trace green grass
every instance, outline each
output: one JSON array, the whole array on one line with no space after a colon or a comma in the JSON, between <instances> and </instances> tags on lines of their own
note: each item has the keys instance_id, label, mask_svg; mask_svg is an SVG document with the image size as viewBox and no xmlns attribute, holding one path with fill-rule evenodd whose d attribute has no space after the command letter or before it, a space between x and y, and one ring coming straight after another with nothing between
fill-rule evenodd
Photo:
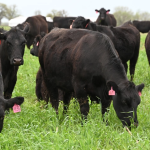
<instances>
[{"instance_id":1,"label":"green grass","mask_svg":"<svg viewBox=\"0 0 150 150\"><path fill-rule=\"evenodd\" d=\"M9 30L11 28L9 26L5 26L1 25L0 28L3 28L5 30Z\"/></svg>"},{"instance_id":2,"label":"green grass","mask_svg":"<svg viewBox=\"0 0 150 150\"><path fill-rule=\"evenodd\" d=\"M45 109L45 103L37 101L35 93L35 79L39 66L38 58L31 56L28 49L26 49L24 57L24 65L19 68L17 84L16 85L13 93L13 97L18 96L22 96L25 98L25 102L21 106L21 113L14 113L11 109L10 114L6 114L4 122L4 127L0 136L0 149L3 150L50 150L94 150L111 149L115 150L140 149L148 150L150 146L150 102L150 70L147 59L145 51L144 45L146 34L141 34L141 48L137 65L136 64L135 76L134 80L135 84L145 83L145 87L142 93L141 99L141 103L138 108L138 116L139 124L138 128L132 128L132 136L123 128L121 122L117 117L114 110L112 104L109 113L104 116L109 120L109 125L106 126L102 119L101 112L101 106L98 104L90 105L90 111L88 117L88 121L81 127L81 117L78 104L72 100L67 115L63 116L62 114L63 106L60 102L59 110L59 114L57 117L54 110L50 104Z\"/></svg>"}]
</instances>

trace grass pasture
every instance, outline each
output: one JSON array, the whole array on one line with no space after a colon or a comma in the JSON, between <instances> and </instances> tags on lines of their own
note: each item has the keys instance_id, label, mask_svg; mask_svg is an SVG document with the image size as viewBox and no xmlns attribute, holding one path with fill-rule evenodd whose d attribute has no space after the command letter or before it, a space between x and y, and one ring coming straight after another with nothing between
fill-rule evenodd
<instances>
[{"instance_id":1,"label":"grass pasture","mask_svg":"<svg viewBox=\"0 0 150 150\"><path fill-rule=\"evenodd\" d=\"M17 84L16 85L12 97L19 96L23 96L25 100L21 107L21 113L14 113L11 109L9 114L6 114L4 122L4 126L2 132L0 135L0 149L3 150L103 150L101 149L110 150L108 149L116 150L139 149L146 150L150 149L150 91L150 70L147 59L144 45L146 34L141 34L141 42L139 58L136 67L134 81L136 85L141 83L145 83L145 87L142 93L141 99L141 103L138 108L138 116L139 126L136 128L132 127L132 135L129 134L122 126L121 122L117 117L114 110L112 104L109 113L104 116L109 121L109 125L106 126L102 119L101 112L101 106L97 104L90 105L90 111L88 117L88 121L81 127L81 117L78 104L72 99L67 115L63 116L62 113L62 103L60 103L59 110L59 114L57 117L54 110L49 103L46 109L44 101L38 102L36 98L35 91L35 79L39 66L38 58L31 56L28 49L26 47L24 58L24 65L19 68Z\"/></svg>"}]
</instances>

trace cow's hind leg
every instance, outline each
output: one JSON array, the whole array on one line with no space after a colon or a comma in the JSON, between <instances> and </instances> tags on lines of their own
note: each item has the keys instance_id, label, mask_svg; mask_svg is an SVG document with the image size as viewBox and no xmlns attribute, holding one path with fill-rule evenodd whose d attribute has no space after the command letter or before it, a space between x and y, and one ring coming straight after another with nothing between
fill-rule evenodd
<instances>
[{"instance_id":1,"label":"cow's hind leg","mask_svg":"<svg viewBox=\"0 0 150 150\"><path fill-rule=\"evenodd\" d=\"M130 60L130 73L131 79L129 80L133 81L135 71L135 67L138 59L139 53L139 41L137 45L136 44L135 52L133 56Z\"/></svg>"},{"instance_id":2,"label":"cow's hind leg","mask_svg":"<svg viewBox=\"0 0 150 150\"><path fill-rule=\"evenodd\" d=\"M58 95L58 89L56 88L49 88L48 90L50 98L50 103L51 103L53 108L55 109L57 115L58 113L58 108L59 104Z\"/></svg>"},{"instance_id":3,"label":"cow's hind leg","mask_svg":"<svg viewBox=\"0 0 150 150\"><path fill-rule=\"evenodd\" d=\"M135 70L136 63L137 61L136 62L133 58L131 61L130 59L130 80L133 81Z\"/></svg>"}]
</instances>

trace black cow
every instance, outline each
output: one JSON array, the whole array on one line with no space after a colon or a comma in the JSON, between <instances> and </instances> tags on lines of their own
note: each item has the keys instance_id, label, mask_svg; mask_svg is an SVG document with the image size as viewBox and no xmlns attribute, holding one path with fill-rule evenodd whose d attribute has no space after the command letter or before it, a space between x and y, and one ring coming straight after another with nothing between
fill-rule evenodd
<instances>
[{"instance_id":1,"label":"black cow","mask_svg":"<svg viewBox=\"0 0 150 150\"><path fill-rule=\"evenodd\" d=\"M115 22L117 22L114 16L115 15L109 14L108 14L110 10L107 10L103 8L102 8L99 10L96 9L95 11L100 13L96 21L96 24L100 25L109 26L114 26L115 27L117 23Z\"/></svg>"},{"instance_id":2,"label":"black cow","mask_svg":"<svg viewBox=\"0 0 150 150\"><path fill-rule=\"evenodd\" d=\"M69 20L73 20L77 17L54 17L53 19L53 23L54 27L62 28L66 28L69 29L70 27Z\"/></svg>"},{"instance_id":3,"label":"black cow","mask_svg":"<svg viewBox=\"0 0 150 150\"><path fill-rule=\"evenodd\" d=\"M46 34L45 32L42 32L34 38L33 43L33 48L30 50L30 54L34 55L32 56L37 56L38 58L38 52L39 44L41 40Z\"/></svg>"},{"instance_id":4,"label":"black cow","mask_svg":"<svg viewBox=\"0 0 150 150\"><path fill-rule=\"evenodd\" d=\"M40 67L39 69L36 76L36 83L35 92L38 99L38 100L42 100L46 101L47 105L49 101L49 96L44 82L41 69ZM38 58L38 50L40 43L41 39L46 35L44 32L41 32L41 34L36 36L33 43L33 47L30 52L30 54L34 55L32 56L37 56ZM63 98L63 93L60 89L59 91L59 100L62 100Z\"/></svg>"},{"instance_id":5,"label":"black cow","mask_svg":"<svg viewBox=\"0 0 150 150\"><path fill-rule=\"evenodd\" d=\"M148 60L150 66L150 31L149 31L146 37L145 42L145 47Z\"/></svg>"},{"instance_id":6,"label":"black cow","mask_svg":"<svg viewBox=\"0 0 150 150\"><path fill-rule=\"evenodd\" d=\"M47 21L48 25L48 32L50 32L54 27L53 22L51 22Z\"/></svg>"},{"instance_id":7,"label":"black cow","mask_svg":"<svg viewBox=\"0 0 150 150\"><path fill-rule=\"evenodd\" d=\"M4 120L5 114L5 110L6 110L13 107L15 103L16 104L20 105L24 102L24 98L22 97L17 97L9 99L5 99L3 94L4 90L3 80L1 72L0 73L0 132L2 131Z\"/></svg>"},{"instance_id":8,"label":"black cow","mask_svg":"<svg viewBox=\"0 0 150 150\"><path fill-rule=\"evenodd\" d=\"M70 101L71 93L74 92L77 99L79 103L80 107L81 114L86 118L88 114L89 110L89 106L88 99L87 95L97 96L101 99L102 109L103 116L110 104L113 98L113 105L118 117L122 121L123 125L131 125L131 119L133 119L136 125L138 125L137 114L137 107L140 103L141 100L137 92L141 92L145 84L142 84L137 86L132 82L128 80L126 75L125 70L117 53L109 37L101 33L88 30L78 29L63 29L55 28L41 40L39 48L39 60L41 67L44 81L50 96L50 101L52 105L55 109L58 114L58 107L59 103L58 96L58 88L62 89L64 93L63 101L65 105L68 106ZM116 93L114 96L108 95L109 89L113 89Z\"/></svg>"},{"instance_id":9,"label":"black cow","mask_svg":"<svg viewBox=\"0 0 150 150\"><path fill-rule=\"evenodd\" d=\"M26 33L26 36L27 43L26 43L29 50L30 48L30 47L32 44L35 37L42 32L48 33L48 24L46 18L46 17L39 15L35 15L37 16L32 16L27 18L26 21L21 24L16 25L21 29L23 29L25 24L27 23L25 22L29 23L30 27L30 29L28 33L27 35Z\"/></svg>"},{"instance_id":10,"label":"black cow","mask_svg":"<svg viewBox=\"0 0 150 150\"><path fill-rule=\"evenodd\" d=\"M148 33L150 29L150 21L141 21L135 20L134 19L133 24L139 31L140 32L144 33Z\"/></svg>"},{"instance_id":11,"label":"black cow","mask_svg":"<svg viewBox=\"0 0 150 150\"><path fill-rule=\"evenodd\" d=\"M17 80L17 73L19 66L19 65L23 65L23 58L26 41L25 36L26 34L29 30L29 26L27 23L24 29L25 30L21 30L16 27L11 29L8 31L2 34L1 32L0 36L0 40L2 40L0 47L0 54L1 66L1 70L3 78L4 86L4 97L7 99L11 98L12 93Z\"/></svg>"},{"instance_id":12,"label":"black cow","mask_svg":"<svg viewBox=\"0 0 150 150\"><path fill-rule=\"evenodd\" d=\"M121 59L127 73L128 66L127 65L127 61L130 61L130 70L131 80L133 80L135 69L139 53L140 39L140 34L138 30L133 26L131 22L127 22L122 25L123 26L117 27L112 27L97 25L95 23L91 23L89 19L85 19L84 17L77 17L74 21L70 21L72 22L72 28L80 28L87 29L95 31L98 31L105 34L109 36L113 43Z\"/></svg>"}]
</instances>

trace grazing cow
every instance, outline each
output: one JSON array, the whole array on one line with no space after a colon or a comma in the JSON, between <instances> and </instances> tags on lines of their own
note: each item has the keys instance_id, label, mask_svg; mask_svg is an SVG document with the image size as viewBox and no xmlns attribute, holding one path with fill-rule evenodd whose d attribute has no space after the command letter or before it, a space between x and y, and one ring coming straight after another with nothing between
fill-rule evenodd
<instances>
[{"instance_id":1,"label":"grazing cow","mask_svg":"<svg viewBox=\"0 0 150 150\"><path fill-rule=\"evenodd\" d=\"M70 22L71 24L72 22L72 28L80 28L87 29L95 31L98 31L105 34L110 37L121 59L127 73L128 66L127 65L127 61L130 61L130 71L131 81L132 81L134 76L135 68L137 61L139 53L140 39L140 34L138 30L133 26L131 22L127 22L122 25L123 26L117 27L112 27L97 25L95 23L91 23L89 19L85 19L84 17L77 17L75 20Z\"/></svg>"},{"instance_id":2,"label":"grazing cow","mask_svg":"<svg viewBox=\"0 0 150 150\"><path fill-rule=\"evenodd\" d=\"M29 50L30 48L30 47L32 44L35 37L42 32L48 33L48 25L47 21L45 17L40 15L36 15L38 16L32 16L27 18L26 21L21 24L16 25L21 29L23 28L26 22L29 23L30 27L30 31L29 31L27 35L26 33L26 36L27 43L26 43Z\"/></svg>"},{"instance_id":3,"label":"grazing cow","mask_svg":"<svg viewBox=\"0 0 150 150\"><path fill-rule=\"evenodd\" d=\"M145 47L148 60L150 66L150 31L149 31L146 37L145 42Z\"/></svg>"},{"instance_id":4,"label":"grazing cow","mask_svg":"<svg viewBox=\"0 0 150 150\"><path fill-rule=\"evenodd\" d=\"M107 13L111 10L107 10L103 8L102 8L99 10L96 9L95 11L100 13L96 21L96 24L100 25L109 26L114 26L115 27L117 23L116 24L116 20L114 16L115 15L109 14Z\"/></svg>"},{"instance_id":5,"label":"grazing cow","mask_svg":"<svg viewBox=\"0 0 150 150\"><path fill-rule=\"evenodd\" d=\"M69 20L73 20L77 17L54 17L53 19L53 23L54 27L62 28L66 28L69 29L70 27Z\"/></svg>"},{"instance_id":6,"label":"grazing cow","mask_svg":"<svg viewBox=\"0 0 150 150\"><path fill-rule=\"evenodd\" d=\"M135 20L134 19L133 24L139 31L140 32L144 33L148 33L150 29L150 21L141 21Z\"/></svg>"},{"instance_id":7,"label":"grazing cow","mask_svg":"<svg viewBox=\"0 0 150 150\"><path fill-rule=\"evenodd\" d=\"M0 132L2 131L3 127L4 120L5 114L5 110L6 110L13 107L15 103L16 104L20 105L24 102L24 98L22 97L17 97L9 99L5 99L3 94L4 90L3 79L1 72L0 73Z\"/></svg>"},{"instance_id":8,"label":"grazing cow","mask_svg":"<svg viewBox=\"0 0 150 150\"><path fill-rule=\"evenodd\" d=\"M44 81L50 96L50 101L57 114L58 112L59 101L58 99L58 87L64 92L63 100L66 107L69 105L71 94L73 91L79 103L81 113L86 120L89 110L89 106L88 99L87 95L91 95L100 98L102 106L102 114L104 115L110 105L112 98L113 100L113 105L117 115L123 124L130 126L131 124L131 119L133 119L136 126L138 125L137 114L137 108L141 100L139 95L143 88L145 84L141 84L137 86L132 82L128 80L126 75L125 70L117 53L110 39L107 35L92 31L88 30L80 29L63 29L55 28L41 40L39 48L39 60L41 67ZM115 90L116 94L112 96Z\"/></svg>"},{"instance_id":9,"label":"grazing cow","mask_svg":"<svg viewBox=\"0 0 150 150\"><path fill-rule=\"evenodd\" d=\"M7 99L11 98L12 93L17 80L17 73L19 66L19 65L23 65L23 58L26 41L25 36L28 32L29 30L29 26L30 25L26 24L24 29L22 30L21 30L17 28L18 27L12 28L8 31L0 34L0 40L3 40L1 41L0 50L1 70L4 84L4 97Z\"/></svg>"}]
</instances>

